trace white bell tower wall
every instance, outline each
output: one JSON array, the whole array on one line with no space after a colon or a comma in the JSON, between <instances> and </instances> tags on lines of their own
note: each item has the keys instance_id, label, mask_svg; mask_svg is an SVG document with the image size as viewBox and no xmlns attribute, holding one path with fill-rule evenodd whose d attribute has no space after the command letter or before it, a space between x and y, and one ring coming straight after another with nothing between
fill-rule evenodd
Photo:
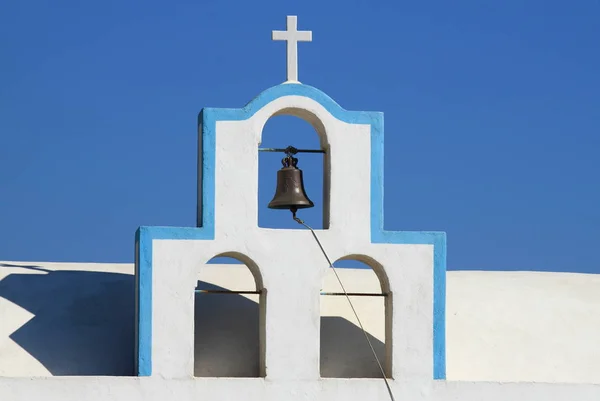
<instances>
[{"instance_id":1,"label":"white bell tower wall","mask_svg":"<svg viewBox=\"0 0 600 401\"><path fill-rule=\"evenodd\" d=\"M196 271L217 254L233 252L252 261L254 274L263 298L264 315L261 340L263 375L270 380L297 381L319 381L320 286L329 266L310 232L301 226L291 231L258 227L258 152L263 126L272 115L289 114L305 119L318 131L322 149L326 150L326 194L328 223L317 234L332 261L350 256L373 266L386 293L386 366L388 377L427 380L444 377L444 333L445 234L441 233L387 232L382 229L383 191L383 117L381 113L346 111L317 89L301 84L282 84L264 92L242 109L204 109L200 115L198 228L141 228L139 279L144 282L144 272L151 277L151 296L140 296L140 332L138 344L140 374L177 378L193 376L193 292ZM291 218L291 212L281 210L281 218ZM151 341L145 343L143 334L149 332Z\"/></svg>"}]
</instances>

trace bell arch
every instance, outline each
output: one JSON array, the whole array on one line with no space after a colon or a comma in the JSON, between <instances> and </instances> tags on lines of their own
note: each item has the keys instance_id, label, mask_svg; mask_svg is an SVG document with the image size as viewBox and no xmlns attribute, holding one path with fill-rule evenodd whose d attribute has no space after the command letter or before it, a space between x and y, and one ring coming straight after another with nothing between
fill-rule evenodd
<instances>
[{"instance_id":1,"label":"bell arch","mask_svg":"<svg viewBox=\"0 0 600 401\"><path fill-rule=\"evenodd\" d=\"M259 267L250 257L239 252L231 251L217 254L203 265L198 273L194 299L194 377L265 377L265 336L266 298L267 294ZM223 263L223 257L237 263ZM214 259L218 263L211 263Z\"/></svg>"},{"instance_id":2,"label":"bell arch","mask_svg":"<svg viewBox=\"0 0 600 401\"><path fill-rule=\"evenodd\" d=\"M254 279L256 290L257 291L263 290L263 280L261 272L256 262L246 255L239 252L231 251L223 252L216 255L210 259L223 258L230 258L235 260L243 264L248 268ZM211 261L209 260L207 263Z\"/></svg>"},{"instance_id":3,"label":"bell arch","mask_svg":"<svg viewBox=\"0 0 600 401\"><path fill-rule=\"evenodd\" d=\"M330 203L329 198L331 172L330 168L329 147L324 124L315 114L297 107L286 107L272 113L265 119L260 121L258 146L259 156L259 164L258 168L259 180L258 220L261 227L274 228L297 228L297 224L289 216L289 221L282 219L281 212L272 212L268 210L268 204L275 196L277 183L276 177L282 166L282 159L286 157L285 153L280 151L290 146L302 150L311 150L311 152L299 152L293 156L298 159L298 168L302 170L303 182L308 199L314 202L313 208L304 209L303 213L316 229L329 229L329 217ZM268 221L276 221L277 225ZM273 149L280 150L273 153Z\"/></svg>"},{"instance_id":4,"label":"bell arch","mask_svg":"<svg viewBox=\"0 0 600 401\"><path fill-rule=\"evenodd\" d=\"M329 268L323 279L320 298L321 323L320 328L320 367L321 377L348 378L381 378L381 371L365 338L366 334L387 377L392 378L392 313L393 301L388 278L383 266L372 257L362 254L350 254L335 260L334 265L337 275ZM345 295L348 295L366 333L362 331ZM336 277L339 276L347 292L344 293Z\"/></svg>"},{"instance_id":5,"label":"bell arch","mask_svg":"<svg viewBox=\"0 0 600 401\"><path fill-rule=\"evenodd\" d=\"M319 138L319 143L322 149L327 149L329 146L329 142L327 136L327 131L323 122L315 113L300 107L282 107L282 108L272 113L264 120L259 128L259 132L261 132L260 140L262 141L262 133L266 124L271 118L279 116L289 116L296 117L308 123L313 127Z\"/></svg>"},{"instance_id":6,"label":"bell arch","mask_svg":"<svg viewBox=\"0 0 600 401\"><path fill-rule=\"evenodd\" d=\"M386 294L391 292L389 280L386 272L384 266L372 257L362 254L351 254L340 258L335 262L354 261L360 262L363 264L371 268L377 277L379 281L381 288L382 293Z\"/></svg>"}]
</instances>

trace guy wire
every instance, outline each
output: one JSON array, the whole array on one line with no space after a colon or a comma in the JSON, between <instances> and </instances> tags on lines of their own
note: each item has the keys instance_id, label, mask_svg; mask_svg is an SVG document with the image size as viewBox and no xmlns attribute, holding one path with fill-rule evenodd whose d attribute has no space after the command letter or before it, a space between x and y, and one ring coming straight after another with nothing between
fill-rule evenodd
<instances>
[{"instance_id":1,"label":"guy wire","mask_svg":"<svg viewBox=\"0 0 600 401\"><path fill-rule=\"evenodd\" d=\"M291 209L294 220L305 227L310 230L313 236L327 261L332 269L353 312L356 318L368 344L376 361L384 381L391 400L395 401L392 390L387 379L385 372L364 327L341 280L336 269L328 256L316 234L314 230L302 220L296 216L296 209Z\"/></svg>"}]
</instances>

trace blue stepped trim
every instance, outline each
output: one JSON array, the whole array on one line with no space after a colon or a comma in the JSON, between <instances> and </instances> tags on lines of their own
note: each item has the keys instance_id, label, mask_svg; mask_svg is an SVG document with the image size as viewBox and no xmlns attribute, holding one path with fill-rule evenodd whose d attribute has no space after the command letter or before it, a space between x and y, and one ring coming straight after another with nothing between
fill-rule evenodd
<instances>
[{"instance_id":1,"label":"blue stepped trim","mask_svg":"<svg viewBox=\"0 0 600 401\"><path fill-rule=\"evenodd\" d=\"M138 228L136 235L137 254L136 259L136 315L137 319L136 326L136 359L135 364L138 376L151 376L152 372L152 274L153 240L172 240L183 239L210 240L214 239L214 229L205 227L196 228L178 227L143 227Z\"/></svg>"},{"instance_id":2,"label":"blue stepped trim","mask_svg":"<svg viewBox=\"0 0 600 401\"><path fill-rule=\"evenodd\" d=\"M210 240L214 239L215 213L215 188L216 122L246 120L269 103L284 96L303 96L318 102L336 118L348 123L371 125L371 243L416 244L429 244L434 246L434 294L433 319L434 379L445 379L446 374L445 345L446 256L446 234L442 232L425 232L387 231L383 230L383 174L384 146L383 113L379 112L348 111L339 106L334 100L320 90L304 84L282 84L266 90L241 109L204 108L198 117L202 133L200 151L202 155L202 213L198 217L198 228L156 227L140 227L136 237L139 242L136 269L139 278L137 299L138 305L137 358L138 376L149 376L152 372L151 354L152 284L152 239L187 239Z\"/></svg>"}]
</instances>

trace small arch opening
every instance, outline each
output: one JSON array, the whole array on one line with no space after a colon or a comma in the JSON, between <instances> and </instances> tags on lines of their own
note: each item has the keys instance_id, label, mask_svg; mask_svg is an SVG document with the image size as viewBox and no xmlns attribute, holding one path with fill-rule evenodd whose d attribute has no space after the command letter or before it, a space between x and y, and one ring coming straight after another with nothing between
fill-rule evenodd
<instances>
[{"instance_id":1,"label":"small arch opening","mask_svg":"<svg viewBox=\"0 0 600 401\"><path fill-rule=\"evenodd\" d=\"M262 140L259 145L258 222L259 227L285 229L298 229L298 224L292 220L291 213L285 210L268 209L268 204L273 198L276 190L277 180L277 172L282 166L281 160L285 157L285 153L270 151L274 149L284 149L291 145L297 149L320 150L326 151L327 146L324 137L319 135L316 129L324 130L318 121L314 121L295 110L281 111L267 120L262 130ZM302 170L304 186L309 199L314 203L314 207L300 210L299 215L316 229L326 229L329 225L329 177L328 158L326 153L299 153L294 156L298 159L298 168Z\"/></svg>"},{"instance_id":2,"label":"small arch opening","mask_svg":"<svg viewBox=\"0 0 600 401\"><path fill-rule=\"evenodd\" d=\"M332 268L325 275L321 291L320 368L321 377L338 378L382 378L382 373L357 319ZM383 267L373 259L364 255L350 255L335 261L334 266L354 307L387 377L391 378L391 320L392 296Z\"/></svg>"},{"instance_id":3,"label":"small arch opening","mask_svg":"<svg viewBox=\"0 0 600 401\"><path fill-rule=\"evenodd\" d=\"M264 357L265 337L266 289L263 288L262 278L257 265L245 255L235 252L226 252L216 256L201 267L197 275L197 285L195 289L194 342L194 377L265 377Z\"/></svg>"}]
</instances>

